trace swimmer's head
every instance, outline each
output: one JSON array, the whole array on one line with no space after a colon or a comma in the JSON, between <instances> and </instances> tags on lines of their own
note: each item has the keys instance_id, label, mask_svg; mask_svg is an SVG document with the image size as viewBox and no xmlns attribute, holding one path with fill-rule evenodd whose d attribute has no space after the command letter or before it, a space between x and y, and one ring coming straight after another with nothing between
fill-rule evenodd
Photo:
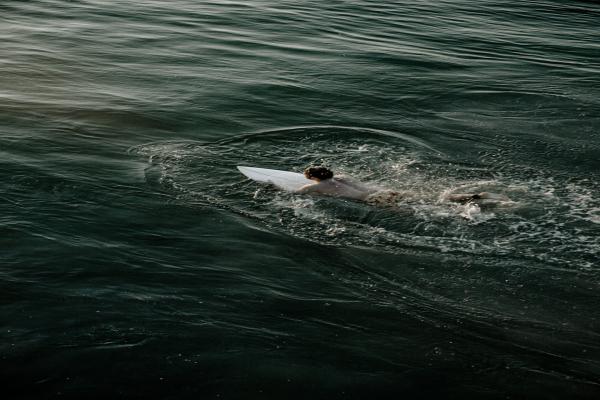
<instances>
[{"instance_id":1,"label":"swimmer's head","mask_svg":"<svg viewBox=\"0 0 600 400\"><path fill-rule=\"evenodd\" d=\"M329 169L325 167L321 166L314 167L310 167L304 170L304 176L308 179L319 181L330 179L333 177L333 172Z\"/></svg>"}]
</instances>

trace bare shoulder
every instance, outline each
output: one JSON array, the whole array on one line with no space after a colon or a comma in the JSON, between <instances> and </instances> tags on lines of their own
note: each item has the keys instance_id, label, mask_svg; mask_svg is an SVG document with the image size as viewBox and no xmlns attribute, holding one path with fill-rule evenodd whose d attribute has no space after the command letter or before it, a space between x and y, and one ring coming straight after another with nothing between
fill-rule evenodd
<instances>
[{"instance_id":1,"label":"bare shoulder","mask_svg":"<svg viewBox=\"0 0 600 400\"><path fill-rule=\"evenodd\" d=\"M317 190L318 188L318 183L311 183L303 186L299 189L295 192L301 194L313 192Z\"/></svg>"}]
</instances>

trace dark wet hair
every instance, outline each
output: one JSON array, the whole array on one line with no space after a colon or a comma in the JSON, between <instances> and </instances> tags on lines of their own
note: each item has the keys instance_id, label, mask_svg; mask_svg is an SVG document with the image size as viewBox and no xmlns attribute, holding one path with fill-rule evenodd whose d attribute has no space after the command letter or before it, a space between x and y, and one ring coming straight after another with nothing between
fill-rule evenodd
<instances>
[{"instance_id":1,"label":"dark wet hair","mask_svg":"<svg viewBox=\"0 0 600 400\"><path fill-rule=\"evenodd\" d=\"M314 178L321 180L331 179L333 176L333 172L329 169L325 167L321 166L317 166L315 167L310 167L306 169L305 169L304 173L305 177L309 179Z\"/></svg>"}]
</instances>

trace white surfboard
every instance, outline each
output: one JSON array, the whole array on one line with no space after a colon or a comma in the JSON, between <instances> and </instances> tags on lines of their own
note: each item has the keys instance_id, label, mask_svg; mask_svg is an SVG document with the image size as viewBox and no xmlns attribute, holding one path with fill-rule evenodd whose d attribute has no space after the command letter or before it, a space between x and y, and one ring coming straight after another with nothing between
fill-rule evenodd
<instances>
[{"instance_id":1,"label":"white surfboard","mask_svg":"<svg viewBox=\"0 0 600 400\"><path fill-rule=\"evenodd\" d=\"M237 166L238 170L247 177L255 181L263 183L269 183L274 185L281 189L288 191L295 191L306 185L314 182L308 179L302 174L293 172L260 168L241 166Z\"/></svg>"}]
</instances>

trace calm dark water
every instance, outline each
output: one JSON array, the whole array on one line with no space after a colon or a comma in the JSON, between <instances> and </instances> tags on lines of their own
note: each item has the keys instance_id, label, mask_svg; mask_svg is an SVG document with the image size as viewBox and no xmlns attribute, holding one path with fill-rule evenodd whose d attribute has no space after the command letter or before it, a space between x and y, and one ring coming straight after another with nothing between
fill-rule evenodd
<instances>
[{"instance_id":1,"label":"calm dark water","mask_svg":"<svg viewBox=\"0 0 600 400\"><path fill-rule=\"evenodd\" d=\"M0 323L0 377L5 398L387 398L591 399L600 397L600 4L590 1L256 1L5 1L0 2ZM234 167L244 165L299 171L316 162L395 190L410 190L416 196L393 209L328 198L312 198L284 193L245 180ZM487 190L507 194L514 202L487 208L453 205L440 200L445 193Z\"/></svg>"}]
</instances>

